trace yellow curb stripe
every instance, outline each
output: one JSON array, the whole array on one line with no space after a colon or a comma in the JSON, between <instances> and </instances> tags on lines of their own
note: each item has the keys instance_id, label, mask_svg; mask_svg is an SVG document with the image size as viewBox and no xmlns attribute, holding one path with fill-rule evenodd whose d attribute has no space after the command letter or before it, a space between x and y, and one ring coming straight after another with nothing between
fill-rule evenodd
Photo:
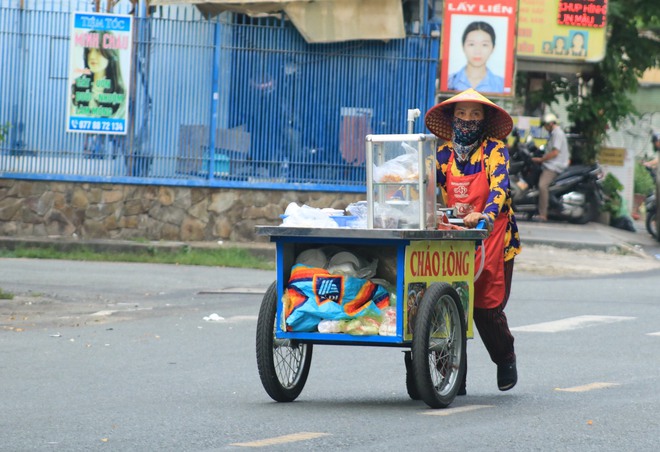
<instances>
[{"instance_id":1,"label":"yellow curb stripe","mask_svg":"<svg viewBox=\"0 0 660 452\"><path fill-rule=\"evenodd\" d=\"M260 447L276 445L309 440L330 435L329 433L311 432L303 432L271 438L256 441L241 443L236 443L230 444L231 446L250 447Z\"/></svg>"},{"instance_id":2,"label":"yellow curb stripe","mask_svg":"<svg viewBox=\"0 0 660 452\"><path fill-rule=\"evenodd\" d=\"M443 409L428 411L421 413L425 415L438 416L446 416L468 412L477 410L485 408L492 408L492 405L467 405L467 406L452 408Z\"/></svg>"},{"instance_id":3,"label":"yellow curb stripe","mask_svg":"<svg viewBox=\"0 0 660 452\"><path fill-rule=\"evenodd\" d=\"M567 392L583 392L600 389L603 389L611 387L620 386L620 384L616 383L599 382L595 382L589 384L567 388L555 388L556 391Z\"/></svg>"}]
</instances>

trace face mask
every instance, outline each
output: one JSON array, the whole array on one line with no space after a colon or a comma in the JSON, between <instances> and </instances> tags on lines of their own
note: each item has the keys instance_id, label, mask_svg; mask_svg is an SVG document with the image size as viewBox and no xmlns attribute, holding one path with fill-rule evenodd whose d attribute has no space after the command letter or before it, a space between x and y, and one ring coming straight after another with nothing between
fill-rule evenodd
<instances>
[{"instance_id":1,"label":"face mask","mask_svg":"<svg viewBox=\"0 0 660 452\"><path fill-rule=\"evenodd\" d=\"M485 120L463 120L454 116L452 124L453 135L452 140L454 150L459 161L465 161L473 150L477 148L485 126Z\"/></svg>"},{"instance_id":2,"label":"face mask","mask_svg":"<svg viewBox=\"0 0 660 452\"><path fill-rule=\"evenodd\" d=\"M485 120L463 120L454 116L452 123L453 136L452 141L461 145L471 145L479 139L483 133L485 124Z\"/></svg>"}]
</instances>

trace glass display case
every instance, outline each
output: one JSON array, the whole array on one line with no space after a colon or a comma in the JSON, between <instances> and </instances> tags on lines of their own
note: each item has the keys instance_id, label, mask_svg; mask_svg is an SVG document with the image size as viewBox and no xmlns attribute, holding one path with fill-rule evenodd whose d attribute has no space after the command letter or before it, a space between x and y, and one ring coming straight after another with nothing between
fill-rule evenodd
<instances>
[{"instance_id":1,"label":"glass display case","mask_svg":"<svg viewBox=\"0 0 660 452\"><path fill-rule=\"evenodd\" d=\"M438 139L433 135L421 134L391 134L389 135L367 135L366 140L367 208L367 228L372 229L418 229L422 230L435 229L437 225L436 212L436 176L435 153Z\"/></svg>"}]
</instances>

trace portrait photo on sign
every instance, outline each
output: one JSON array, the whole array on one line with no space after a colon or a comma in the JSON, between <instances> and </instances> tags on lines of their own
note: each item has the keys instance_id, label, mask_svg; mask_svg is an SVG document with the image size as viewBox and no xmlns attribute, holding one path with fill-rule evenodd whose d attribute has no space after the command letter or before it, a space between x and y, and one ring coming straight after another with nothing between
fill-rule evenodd
<instances>
[{"instance_id":1,"label":"portrait photo on sign","mask_svg":"<svg viewBox=\"0 0 660 452\"><path fill-rule=\"evenodd\" d=\"M84 41L72 46L70 77L70 107L72 115L100 118L124 118L126 111L128 94L127 90L128 70L130 63L130 49L123 49L116 43L128 41L123 37L108 31L89 30L85 33L86 37Z\"/></svg>"},{"instance_id":2,"label":"portrait photo on sign","mask_svg":"<svg viewBox=\"0 0 660 452\"><path fill-rule=\"evenodd\" d=\"M73 12L71 16L71 24L69 40L68 89L66 115L67 132L123 135L127 134L129 102L132 46L132 16L85 12Z\"/></svg>"},{"instance_id":3,"label":"portrait photo on sign","mask_svg":"<svg viewBox=\"0 0 660 452\"><path fill-rule=\"evenodd\" d=\"M510 94L511 87L505 85L507 68L511 63L507 61L509 53L508 30L509 18L503 17L453 14L451 20L451 33L448 56L447 87L448 91L461 91L471 88L483 93Z\"/></svg>"},{"instance_id":4,"label":"portrait photo on sign","mask_svg":"<svg viewBox=\"0 0 660 452\"><path fill-rule=\"evenodd\" d=\"M575 57L586 57L588 48L588 33L583 31L572 31L569 35L569 40L570 44L569 51L569 55Z\"/></svg>"}]
</instances>

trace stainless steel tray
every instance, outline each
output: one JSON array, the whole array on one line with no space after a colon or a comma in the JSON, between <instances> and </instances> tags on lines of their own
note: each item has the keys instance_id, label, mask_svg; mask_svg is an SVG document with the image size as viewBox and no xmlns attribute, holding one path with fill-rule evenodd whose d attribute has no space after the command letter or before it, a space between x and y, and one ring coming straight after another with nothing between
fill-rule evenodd
<instances>
[{"instance_id":1,"label":"stainless steel tray","mask_svg":"<svg viewBox=\"0 0 660 452\"><path fill-rule=\"evenodd\" d=\"M256 233L261 236L280 237L307 237L337 239L350 239L379 240L385 239L406 240L484 240L488 235L488 231L484 229L442 230L385 229L327 228L292 227L288 226L256 226Z\"/></svg>"}]
</instances>

